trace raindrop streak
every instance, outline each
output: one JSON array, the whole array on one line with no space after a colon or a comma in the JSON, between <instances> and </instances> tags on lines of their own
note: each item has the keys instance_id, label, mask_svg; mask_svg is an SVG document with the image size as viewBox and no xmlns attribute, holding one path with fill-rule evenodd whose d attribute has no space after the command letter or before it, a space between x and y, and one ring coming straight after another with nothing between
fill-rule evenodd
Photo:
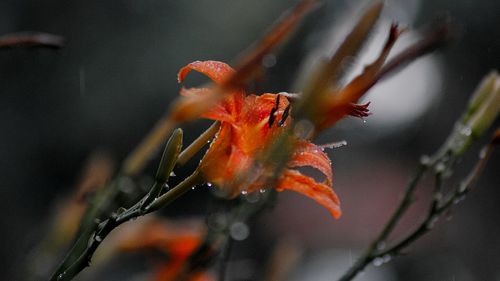
<instances>
[{"instance_id":1,"label":"raindrop streak","mask_svg":"<svg viewBox=\"0 0 500 281\"><path fill-rule=\"evenodd\" d=\"M85 96L86 88L85 70L84 67L80 67L79 72L79 91L81 96L83 97Z\"/></svg>"}]
</instances>

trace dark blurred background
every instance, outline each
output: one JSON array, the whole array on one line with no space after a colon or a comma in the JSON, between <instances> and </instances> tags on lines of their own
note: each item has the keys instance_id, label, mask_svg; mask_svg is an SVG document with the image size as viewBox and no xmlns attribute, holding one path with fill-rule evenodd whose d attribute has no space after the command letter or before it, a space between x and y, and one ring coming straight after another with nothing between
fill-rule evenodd
<instances>
[{"instance_id":1,"label":"dark blurred background","mask_svg":"<svg viewBox=\"0 0 500 281\"><path fill-rule=\"evenodd\" d=\"M188 1L128 0L116 1L0 1L0 35L16 31L43 31L66 37L66 46L59 50L35 49L0 50L0 165L1 189L0 278L7 280L16 280L15 264L22 264L28 251L40 238L53 204L70 192L87 157L97 149L108 151L118 163L134 147L166 110L180 88L176 81L177 69L192 61L210 59L231 62L266 30L284 10L292 6L296 1L192 0ZM485 0L410 1L387 1L379 33L373 36L374 47L367 46L367 59L372 58L379 49L390 21L395 20L415 31L437 18L450 17L462 37L449 47L424 59L376 87L367 99L373 101L372 114L366 121L348 120L319 137L318 143L347 140L349 146L329 152L334 164L335 189L342 200L344 215L340 220L332 220L326 211L305 197L285 192L279 195L277 206L259 218L248 239L234 248L241 251L233 256L235 266L244 261L250 269L262 262L262 254L282 237L292 237L303 248L304 258L295 269L290 280L330 280L341 273L379 230L400 197L403 187L421 155L433 153L446 137L481 77L500 65L500 2ZM449 216L451 220L441 221L434 230L412 246L407 255L379 268L372 267L359 280L373 280L500 280L500 234L499 213L500 179L499 172L500 156L497 151L475 190ZM309 63L333 50L345 33L363 2L325 0L322 6L311 14L285 47L268 59L270 66L260 88L267 92L292 91L297 77ZM193 216L205 213L204 193L192 192L164 213ZM457 170L457 180L472 165L480 146L476 144ZM187 141L191 140L208 125L205 121L184 126ZM424 188L415 209L424 207L429 189ZM407 44L418 36L416 32L409 32L399 45ZM207 81L194 75L186 84L195 85ZM407 226L419 216L411 215L403 224ZM234 280L254 279L251 272Z\"/></svg>"}]
</instances>

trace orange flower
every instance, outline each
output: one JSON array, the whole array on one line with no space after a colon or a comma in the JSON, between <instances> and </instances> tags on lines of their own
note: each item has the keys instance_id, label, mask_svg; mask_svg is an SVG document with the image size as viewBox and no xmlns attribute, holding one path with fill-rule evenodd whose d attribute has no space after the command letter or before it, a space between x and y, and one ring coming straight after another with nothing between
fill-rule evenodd
<instances>
[{"instance_id":1,"label":"orange flower","mask_svg":"<svg viewBox=\"0 0 500 281\"><path fill-rule=\"evenodd\" d=\"M168 261L161 265L156 271L151 281L173 281L181 274L184 266L193 252L197 250L201 243L205 230L202 223L197 221L178 223L172 223L154 218L145 222L135 231L123 232L120 238L119 247L121 251L134 251L146 249L156 249L161 251L168 255ZM193 273L186 277L188 281L213 281L216 279L208 272L201 271Z\"/></svg>"},{"instance_id":2,"label":"orange flower","mask_svg":"<svg viewBox=\"0 0 500 281\"><path fill-rule=\"evenodd\" d=\"M323 95L317 111L316 122L317 129L321 130L330 127L336 122L348 115L361 118L368 116L370 114L368 108L369 103L361 105L356 103L383 75L381 71L388 56L392 48L399 37L406 29L399 29L397 24L392 24L390 28L389 35L385 44L382 50L374 62L366 66L361 74L356 77L340 90L332 90L327 95Z\"/></svg>"},{"instance_id":3,"label":"orange flower","mask_svg":"<svg viewBox=\"0 0 500 281\"><path fill-rule=\"evenodd\" d=\"M272 176L274 169L256 168L254 161L258 154L271 144L292 121L289 115L291 106L285 95L266 93L259 96L253 95L247 95L243 89L238 89L228 94L211 109L203 114L203 118L220 121L221 125L219 132L200 164L200 170L207 181L215 184L231 195L254 192L265 188L268 181ZM276 182L276 191L293 190L313 199L325 207L336 219L341 215L339 199L332 189L332 176L331 163L328 157L321 148L305 140L294 140L295 148L286 167ZM206 75L217 84L223 83L234 74L234 70L225 63L214 61L196 61L179 70L178 79L180 83L192 69ZM318 182L312 178L304 175L294 168L309 166L321 171L325 177L324 182ZM181 94L190 98L202 98L213 90L205 88L182 88Z\"/></svg>"}]
</instances>

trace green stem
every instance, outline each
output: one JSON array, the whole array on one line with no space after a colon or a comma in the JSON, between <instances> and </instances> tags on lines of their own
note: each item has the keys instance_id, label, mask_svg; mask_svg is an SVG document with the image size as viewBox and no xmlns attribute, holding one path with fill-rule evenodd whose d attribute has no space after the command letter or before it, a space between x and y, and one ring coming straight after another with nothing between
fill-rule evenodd
<instances>
[{"instance_id":1,"label":"green stem","mask_svg":"<svg viewBox=\"0 0 500 281\"><path fill-rule=\"evenodd\" d=\"M393 214L377 237L370 245L363 254L356 262L338 281L344 281L351 280L365 268L370 263L376 258L375 254L379 249L392 231L400 219L412 202L414 191L422 177L429 168L429 164L420 162L416 172L408 184L403 198L396 209Z\"/></svg>"},{"instance_id":2,"label":"green stem","mask_svg":"<svg viewBox=\"0 0 500 281\"><path fill-rule=\"evenodd\" d=\"M180 153L177 163L179 165L184 165L188 161L211 140L220 128L220 121L215 122L204 132L185 149Z\"/></svg>"},{"instance_id":3,"label":"green stem","mask_svg":"<svg viewBox=\"0 0 500 281\"><path fill-rule=\"evenodd\" d=\"M141 204L136 204L131 208L109 218L97 226L95 230L90 233L82 233L70 255L71 259L67 258L58 270L54 273L50 279L52 281L64 281L73 279L75 276L90 264L90 260L100 244L107 236L110 232L118 226L132 219L145 215L168 205L174 200L197 184L202 183L202 178L199 172L195 171L194 173L169 191L155 200L145 208L141 208ZM81 247L85 244L85 248Z\"/></svg>"},{"instance_id":4,"label":"green stem","mask_svg":"<svg viewBox=\"0 0 500 281\"><path fill-rule=\"evenodd\" d=\"M147 213L157 210L169 204L183 194L189 190L196 185L203 183L203 178L198 170L196 171L175 187L171 189L166 193L154 200L146 209Z\"/></svg>"}]
</instances>

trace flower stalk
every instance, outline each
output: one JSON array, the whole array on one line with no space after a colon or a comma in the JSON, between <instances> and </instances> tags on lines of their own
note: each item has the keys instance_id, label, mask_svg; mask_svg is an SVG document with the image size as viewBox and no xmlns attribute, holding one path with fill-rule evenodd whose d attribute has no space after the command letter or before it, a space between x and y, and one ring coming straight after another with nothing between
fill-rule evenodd
<instances>
[{"instance_id":1,"label":"flower stalk","mask_svg":"<svg viewBox=\"0 0 500 281\"><path fill-rule=\"evenodd\" d=\"M338 281L345 281L352 280L371 263L379 259L388 260L400 254L405 248L425 234L432 230L439 217L448 212L456 204L463 200L480 175L500 137L500 128L496 131L490 141L481 151L477 162L465 178L447 194L443 194L443 188L446 178L450 176L453 168L457 161L462 157L473 141L477 140L491 125L498 113L498 91L497 87L498 79L496 72L492 72L484 78L474 93L464 114L459 120L442 147L431 157L424 156L407 186L403 197L393 213L381 231L355 263ZM431 171L434 176L434 189L431 202L424 218L415 227L411 232L389 246L384 246L390 244L387 239L406 212L414 200L414 193L424 175ZM469 126L470 130L474 129L474 133L463 133L464 126Z\"/></svg>"}]
</instances>

